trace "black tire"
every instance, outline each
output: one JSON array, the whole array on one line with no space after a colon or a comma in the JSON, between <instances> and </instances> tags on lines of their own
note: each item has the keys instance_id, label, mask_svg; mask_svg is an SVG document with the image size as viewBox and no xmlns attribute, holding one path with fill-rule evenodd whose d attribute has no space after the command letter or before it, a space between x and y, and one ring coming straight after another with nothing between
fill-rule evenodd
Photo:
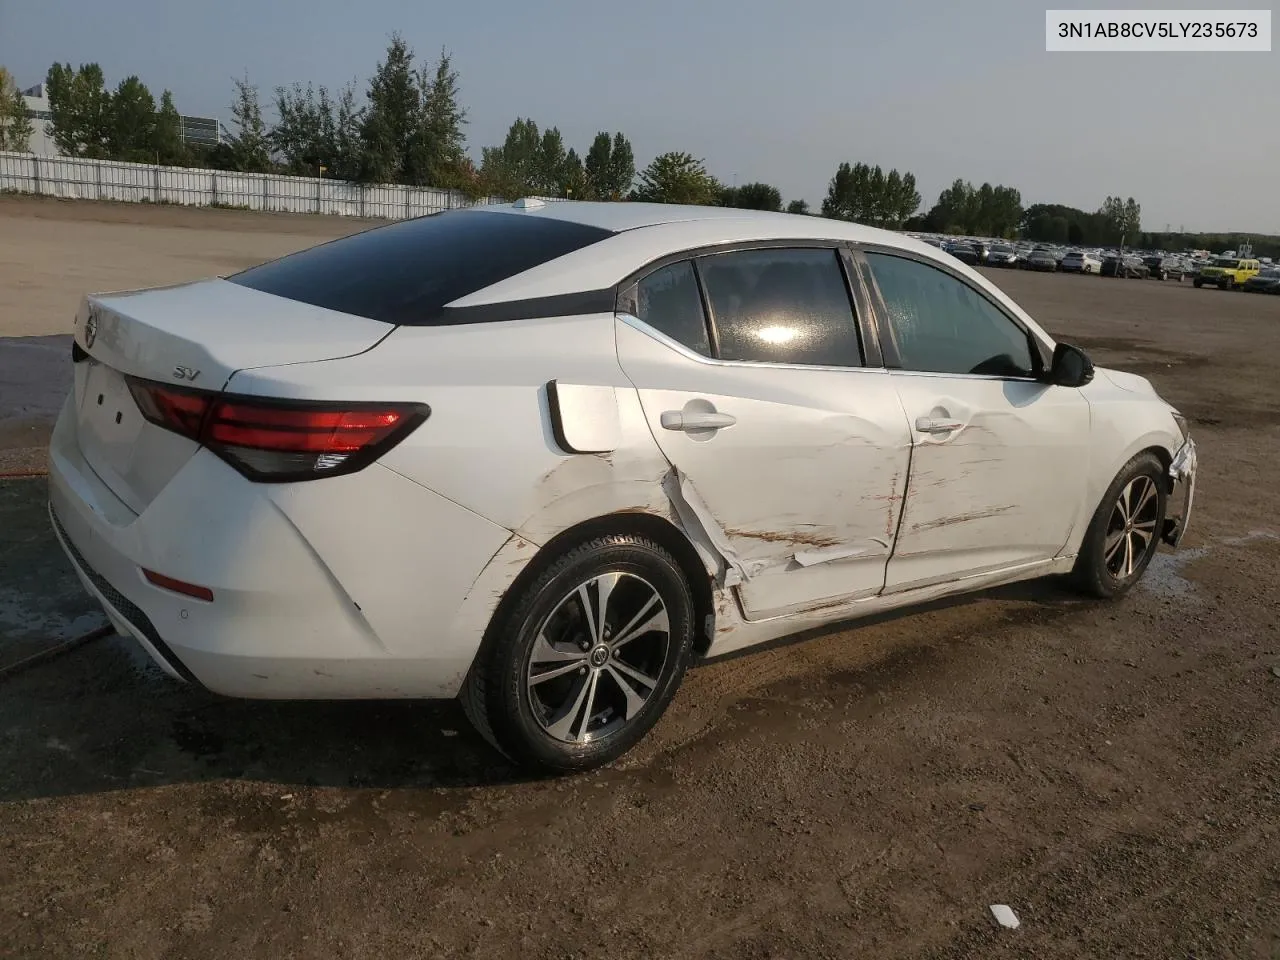
<instances>
[{"instance_id":1,"label":"black tire","mask_svg":"<svg viewBox=\"0 0 1280 960\"><path fill-rule=\"evenodd\" d=\"M615 760L637 744L664 713L679 686L692 655L695 633L695 599L680 565L666 549L643 536L619 534L597 538L570 549L504 601L486 634L461 695L463 708L478 731L501 752L520 765L541 772L562 773L595 768ZM624 586L641 610L645 587L665 606L668 628L663 643L660 630L645 632L630 643L617 635L630 618L623 600ZM596 577L619 575L605 606L607 627L598 642L586 620L586 605L599 600ZM625 680L636 696L647 688L617 668L629 667L653 679L653 685L632 717L623 715L633 701L621 687ZM558 697L563 689L563 713L553 722L543 691ZM532 673L535 662L558 665L542 672L556 673L561 664L569 669L544 682ZM535 647L556 656L534 662ZM627 649L611 647L609 627ZM607 704L596 712L590 712L597 695ZM592 659L602 648L609 648L602 663ZM577 599L580 586L587 591L587 601ZM570 740L557 736L551 728L559 728ZM550 643L539 640L550 633Z\"/></svg>"},{"instance_id":2,"label":"black tire","mask_svg":"<svg viewBox=\"0 0 1280 960\"><path fill-rule=\"evenodd\" d=\"M1193 281L1193 286L1198 289L1202 287L1202 281L1198 278Z\"/></svg>"},{"instance_id":3,"label":"black tire","mask_svg":"<svg viewBox=\"0 0 1280 960\"><path fill-rule=\"evenodd\" d=\"M1167 502L1167 484L1164 467L1153 453L1140 453L1122 468L1105 493L1090 522L1073 570L1073 576L1080 590L1098 597L1108 599L1121 597L1140 579L1159 546L1163 529ZM1154 509L1146 501L1134 513L1134 527L1125 526L1119 512L1121 493L1128 491L1135 501L1145 495L1144 477L1154 491ZM1145 529L1150 523L1149 539L1141 541L1142 534L1130 532L1140 527ZM1125 555L1125 551L1132 549L1132 564ZM1112 539L1117 533L1121 533L1121 542ZM1118 548L1120 556L1110 550Z\"/></svg>"}]
</instances>

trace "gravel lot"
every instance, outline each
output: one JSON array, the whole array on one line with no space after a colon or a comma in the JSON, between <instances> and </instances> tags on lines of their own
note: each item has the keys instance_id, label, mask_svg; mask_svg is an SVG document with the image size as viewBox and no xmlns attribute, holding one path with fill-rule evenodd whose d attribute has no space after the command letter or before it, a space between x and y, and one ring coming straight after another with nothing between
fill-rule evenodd
<instances>
[{"instance_id":1,"label":"gravel lot","mask_svg":"<svg viewBox=\"0 0 1280 960\"><path fill-rule=\"evenodd\" d=\"M1280 957L1280 529L1271 500L1280 463L1280 300L1179 284L1009 272L992 275L1056 335L1087 347L1099 362L1143 373L1193 420L1202 460L1196 514L1184 549L1159 555L1142 586L1120 604L1082 601L1057 581L1018 585L696 668L652 737L614 769L567 780L526 781L485 748L452 705L250 703L217 699L167 682L121 639L104 640L0 682L0 956L267 957L1223 957ZM0 199L0 449L0 463L35 464L65 377L65 332L80 293L217 273L363 226L355 221ZM0 481L0 664L98 623L47 533L41 480ZM1006 902L1023 921L1016 931L997 929L987 910Z\"/></svg>"}]
</instances>

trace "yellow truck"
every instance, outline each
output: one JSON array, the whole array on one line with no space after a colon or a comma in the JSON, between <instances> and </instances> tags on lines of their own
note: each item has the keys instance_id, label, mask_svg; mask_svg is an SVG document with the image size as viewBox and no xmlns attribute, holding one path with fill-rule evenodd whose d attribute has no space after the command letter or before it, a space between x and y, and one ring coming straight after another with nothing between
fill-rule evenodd
<instances>
[{"instance_id":1,"label":"yellow truck","mask_svg":"<svg viewBox=\"0 0 1280 960\"><path fill-rule=\"evenodd\" d=\"M1211 264L1202 268L1194 279L1194 286L1198 288L1207 285L1215 285L1222 289L1236 289L1242 286L1246 281L1259 273L1261 265L1259 260L1250 258L1226 257L1215 257Z\"/></svg>"}]
</instances>

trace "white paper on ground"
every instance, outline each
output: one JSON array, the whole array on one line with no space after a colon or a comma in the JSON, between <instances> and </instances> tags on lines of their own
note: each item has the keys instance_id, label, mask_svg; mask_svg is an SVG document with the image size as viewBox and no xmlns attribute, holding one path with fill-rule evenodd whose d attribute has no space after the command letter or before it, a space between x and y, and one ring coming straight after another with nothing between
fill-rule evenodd
<instances>
[{"instance_id":1,"label":"white paper on ground","mask_svg":"<svg viewBox=\"0 0 1280 960\"><path fill-rule=\"evenodd\" d=\"M1020 922L1013 910L1009 906L1002 904L990 905L990 911L997 922L1003 927L1011 929L1015 929L1020 926Z\"/></svg>"}]
</instances>

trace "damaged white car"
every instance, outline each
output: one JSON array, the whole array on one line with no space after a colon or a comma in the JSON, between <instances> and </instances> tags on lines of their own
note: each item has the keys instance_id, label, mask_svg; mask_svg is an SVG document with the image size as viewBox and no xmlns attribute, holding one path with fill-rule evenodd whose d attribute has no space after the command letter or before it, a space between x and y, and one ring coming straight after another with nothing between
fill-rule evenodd
<instances>
[{"instance_id":1,"label":"damaged white car","mask_svg":"<svg viewBox=\"0 0 1280 960\"><path fill-rule=\"evenodd\" d=\"M511 759L545 770L584 769L616 758L643 737L671 701L689 663L812 627L1026 578L1070 572L1093 594L1116 597L1136 583L1161 541L1177 546L1191 506L1197 456L1185 422L1141 377L1097 369L1079 349L1055 342L995 285L935 248L901 235L823 219L727 209L531 201L440 214L366 231L220 279L85 299L75 324L74 385L51 440L51 520L86 587L168 674L226 695L257 698L461 698L476 727Z\"/></svg>"}]
</instances>

